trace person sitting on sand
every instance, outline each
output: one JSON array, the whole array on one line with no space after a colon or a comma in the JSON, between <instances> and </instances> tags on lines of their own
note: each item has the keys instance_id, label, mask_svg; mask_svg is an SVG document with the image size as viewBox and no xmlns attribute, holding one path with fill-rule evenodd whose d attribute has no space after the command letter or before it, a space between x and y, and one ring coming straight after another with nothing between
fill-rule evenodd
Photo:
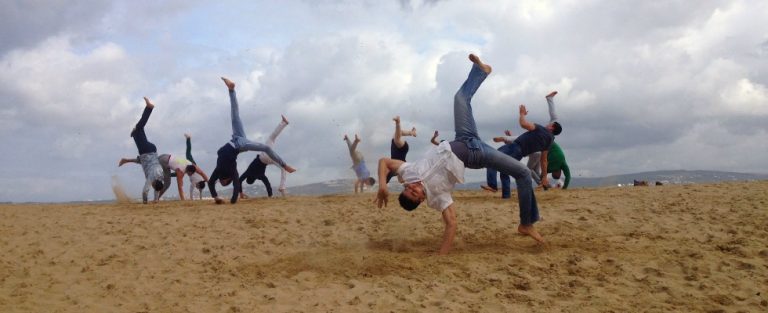
<instances>
[{"instance_id":1,"label":"person sitting on sand","mask_svg":"<svg viewBox=\"0 0 768 313\"><path fill-rule=\"evenodd\" d=\"M520 224L517 231L531 237L542 244L544 240L533 225L539 218L538 210L531 180L530 172L524 164L487 145L480 139L472 112L471 99L492 69L489 65L482 63L476 55L470 53L469 58L473 65L466 80L457 92L454 99L454 123L456 134L455 139L450 142L443 141L436 147L431 147L424 159L413 162L405 162L388 158L381 158L378 165L379 189L374 201L380 209L388 204L388 192L387 183L381 183L390 172L396 172L404 182L404 189L398 199L401 207L409 211L414 210L425 199L428 206L441 212L445 226L442 243L439 250L440 255L449 252L456 233L457 225L455 214L455 204L451 196L455 184L464 182L464 168L478 169L483 167L492 168L516 178L520 215Z\"/></svg>"},{"instance_id":2,"label":"person sitting on sand","mask_svg":"<svg viewBox=\"0 0 768 313\"><path fill-rule=\"evenodd\" d=\"M237 168L237 157L241 152L248 151L259 151L264 152L282 168L291 173L297 170L288 165L267 145L250 141L246 136L239 114L239 107L236 96L235 89L235 83L226 78L221 77L227 87L229 92L231 115L232 139L223 145L217 152L217 164L208 181L208 185L211 195L214 199L215 203L220 204L224 203L223 199L219 198L215 188L215 185L218 180L224 187L234 182L234 186L230 202L233 204L237 202L240 193L242 189Z\"/></svg>"},{"instance_id":3,"label":"person sitting on sand","mask_svg":"<svg viewBox=\"0 0 768 313\"><path fill-rule=\"evenodd\" d=\"M356 175L356 178L354 186L355 193L358 193L358 186L359 188L359 192L363 192L364 187L365 185L372 186L375 184L375 179L369 175L370 173L366 166L364 158L361 152L357 151L357 146L361 140L359 138L357 134L355 134L355 139L352 143L345 133L343 139L347 144L350 156L353 162L352 168Z\"/></svg>"},{"instance_id":4,"label":"person sitting on sand","mask_svg":"<svg viewBox=\"0 0 768 313\"><path fill-rule=\"evenodd\" d=\"M146 181L142 193L142 200L144 204L148 204L148 194L150 187L154 190L154 198L153 202L157 202L167 188L168 184L164 182L163 175L163 171L158 159L157 150L156 146L152 143L148 141L144 128L150 116L154 106L147 97L144 97L145 105L141 118L130 134L134 141L137 147L139 155L136 160L139 160L145 175ZM125 164L124 159L120 159L119 166Z\"/></svg>"},{"instance_id":5,"label":"person sitting on sand","mask_svg":"<svg viewBox=\"0 0 768 313\"><path fill-rule=\"evenodd\" d=\"M498 150L518 160L535 152L541 151L540 160L541 173L547 173L547 166L548 150L554 140L554 136L559 135L562 129L555 113L553 98L557 93L556 90L545 96L549 105L550 122L545 126L529 122L525 118L528 112L524 105L520 105L519 110L519 125L527 131L519 136L511 143L501 146ZM484 189L495 192L498 188L496 179L497 171L492 168L487 168L487 185L480 186ZM510 181L509 176L501 173L502 191L502 198L510 198ZM546 174L539 179L542 185L548 185Z\"/></svg>"},{"instance_id":6,"label":"person sitting on sand","mask_svg":"<svg viewBox=\"0 0 768 313\"><path fill-rule=\"evenodd\" d=\"M244 180L249 184L253 184L257 180L261 180L264 184L269 198L272 197L273 193L270 182L265 174L267 165L274 164L272 165L278 164L273 160L264 152L260 152L254 160L249 165L246 171L239 178L241 185ZM289 123L285 116L280 116L283 118L276 128L270 135L266 143L267 146L272 147L274 144L277 137ZM281 180L278 190L282 196L285 196L285 185L287 173L286 173L285 169L281 168ZM244 199L248 198L242 190L239 196Z\"/></svg>"},{"instance_id":7,"label":"person sitting on sand","mask_svg":"<svg viewBox=\"0 0 768 313\"><path fill-rule=\"evenodd\" d=\"M409 150L408 143L401 137L407 136L411 136L416 137L416 128L414 127L410 130L402 130L400 123L400 118L401 117L397 116L392 119L395 123L395 132L391 141L390 152L390 157L397 160L406 161L405 159ZM387 175L386 181L388 184L392 177L398 176L396 174L392 173Z\"/></svg>"}]
</instances>

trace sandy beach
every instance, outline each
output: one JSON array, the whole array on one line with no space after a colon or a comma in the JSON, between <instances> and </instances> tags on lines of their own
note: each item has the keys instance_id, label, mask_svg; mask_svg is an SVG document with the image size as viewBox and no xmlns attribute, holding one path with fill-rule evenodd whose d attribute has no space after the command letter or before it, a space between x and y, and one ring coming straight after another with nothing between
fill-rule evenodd
<instances>
[{"instance_id":1,"label":"sandy beach","mask_svg":"<svg viewBox=\"0 0 768 313\"><path fill-rule=\"evenodd\" d=\"M435 256L443 228L440 214L424 206L410 213L399 208L393 194L388 209L376 209L371 202L374 193L272 199L258 198L242 201L235 205L215 205L208 201L165 201L156 205L128 204L78 204L0 205L0 312L701 312L768 312L768 181L710 184L536 191L544 220L536 225L549 245L536 245L532 239L517 234L517 203L483 191L455 191L459 227L455 247L449 256Z\"/></svg>"}]
</instances>

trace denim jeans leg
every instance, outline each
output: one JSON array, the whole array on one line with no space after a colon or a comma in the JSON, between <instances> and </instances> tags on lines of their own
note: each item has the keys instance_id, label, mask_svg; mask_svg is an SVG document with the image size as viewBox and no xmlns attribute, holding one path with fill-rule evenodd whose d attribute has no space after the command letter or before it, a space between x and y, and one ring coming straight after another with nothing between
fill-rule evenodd
<instances>
[{"instance_id":1,"label":"denim jeans leg","mask_svg":"<svg viewBox=\"0 0 768 313\"><path fill-rule=\"evenodd\" d=\"M232 132L233 132L232 136L235 141L237 137L241 137L246 138L246 136L243 127L242 122L239 115L239 105L237 99L236 94L234 90L230 90L229 93L231 108L231 114Z\"/></svg>"},{"instance_id":2,"label":"denim jeans leg","mask_svg":"<svg viewBox=\"0 0 768 313\"><path fill-rule=\"evenodd\" d=\"M494 168L504 174L509 175L515 178L517 188L521 225L530 225L536 222L539 218L538 209L531 181L530 170L521 162L497 150L491 148L486 150L485 157L485 166L489 168Z\"/></svg>"},{"instance_id":3,"label":"denim jeans leg","mask_svg":"<svg viewBox=\"0 0 768 313\"><path fill-rule=\"evenodd\" d=\"M475 121L472 113L471 100L473 96L487 76L489 75L482 70L474 63L467 78L455 95L454 100L454 123L456 135L456 139L466 137L479 138Z\"/></svg>"},{"instance_id":4,"label":"denim jeans leg","mask_svg":"<svg viewBox=\"0 0 768 313\"><path fill-rule=\"evenodd\" d=\"M279 155L276 154L273 149L265 144L260 143L252 142L244 138L240 139L241 144L239 148L240 151L257 151L264 152L273 160L283 168L285 167L286 163L281 159Z\"/></svg>"},{"instance_id":5,"label":"denim jeans leg","mask_svg":"<svg viewBox=\"0 0 768 313\"><path fill-rule=\"evenodd\" d=\"M498 171L492 168L488 167L486 167L486 185L494 189L498 189L498 184L497 179Z\"/></svg>"}]
</instances>

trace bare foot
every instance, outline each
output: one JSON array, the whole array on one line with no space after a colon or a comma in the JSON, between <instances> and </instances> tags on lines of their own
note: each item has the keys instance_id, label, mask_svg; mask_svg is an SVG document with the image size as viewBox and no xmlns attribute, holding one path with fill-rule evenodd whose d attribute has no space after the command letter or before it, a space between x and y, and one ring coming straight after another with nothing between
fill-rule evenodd
<instances>
[{"instance_id":1,"label":"bare foot","mask_svg":"<svg viewBox=\"0 0 768 313\"><path fill-rule=\"evenodd\" d=\"M503 137L495 137L492 139L493 141L494 142L500 143L505 141L505 138Z\"/></svg>"},{"instance_id":2,"label":"bare foot","mask_svg":"<svg viewBox=\"0 0 768 313\"><path fill-rule=\"evenodd\" d=\"M547 95L546 98L550 98L555 96L555 94L556 96L558 92L557 91L553 91Z\"/></svg>"},{"instance_id":3,"label":"bare foot","mask_svg":"<svg viewBox=\"0 0 768 313\"><path fill-rule=\"evenodd\" d=\"M224 77L221 77L221 78L224 82L228 89L231 91L235 89L235 83L228 79Z\"/></svg>"},{"instance_id":4,"label":"bare foot","mask_svg":"<svg viewBox=\"0 0 768 313\"><path fill-rule=\"evenodd\" d=\"M543 243L545 242L543 237L536 231L533 225L519 225L518 230L519 233L530 236L531 237L539 243Z\"/></svg>"},{"instance_id":5,"label":"bare foot","mask_svg":"<svg viewBox=\"0 0 768 313\"><path fill-rule=\"evenodd\" d=\"M357 134L355 134L355 140L353 141L357 142L360 142L361 141Z\"/></svg>"},{"instance_id":6,"label":"bare foot","mask_svg":"<svg viewBox=\"0 0 768 313\"><path fill-rule=\"evenodd\" d=\"M186 133L184 134L185 138L190 139L191 137L192 136L188 133Z\"/></svg>"},{"instance_id":7,"label":"bare foot","mask_svg":"<svg viewBox=\"0 0 768 313\"><path fill-rule=\"evenodd\" d=\"M414 127L412 127L411 132L411 136L416 137L417 137L416 128Z\"/></svg>"},{"instance_id":8,"label":"bare foot","mask_svg":"<svg viewBox=\"0 0 768 313\"><path fill-rule=\"evenodd\" d=\"M348 136L345 134L343 138L343 140L346 140L344 141L348 140Z\"/></svg>"},{"instance_id":9,"label":"bare foot","mask_svg":"<svg viewBox=\"0 0 768 313\"><path fill-rule=\"evenodd\" d=\"M484 190L491 192L496 192L499 191L495 188L493 188L489 186L485 185L481 185L481 188Z\"/></svg>"},{"instance_id":10,"label":"bare foot","mask_svg":"<svg viewBox=\"0 0 768 313\"><path fill-rule=\"evenodd\" d=\"M282 120L286 125L290 123L289 122L285 116L283 115L281 115L282 119Z\"/></svg>"},{"instance_id":11,"label":"bare foot","mask_svg":"<svg viewBox=\"0 0 768 313\"><path fill-rule=\"evenodd\" d=\"M154 104L150 102L150 100L146 97L144 97L145 102L146 106L147 107L151 109L152 108L154 108Z\"/></svg>"},{"instance_id":12,"label":"bare foot","mask_svg":"<svg viewBox=\"0 0 768 313\"><path fill-rule=\"evenodd\" d=\"M240 199L248 199L249 197L243 193L241 191L240 195Z\"/></svg>"},{"instance_id":13,"label":"bare foot","mask_svg":"<svg viewBox=\"0 0 768 313\"><path fill-rule=\"evenodd\" d=\"M470 61L471 61L479 66L486 74L490 74L492 70L491 66L488 65L483 63L479 58L479 57L473 54L470 54L469 57Z\"/></svg>"},{"instance_id":14,"label":"bare foot","mask_svg":"<svg viewBox=\"0 0 768 313\"><path fill-rule=\"evenodd\" d=\"M292 173L296 171L296 169L288 165L285 165L284 169L289 173Z\"/></svg>"},{"instance_id":15,"label":"bare foot","mask_svg":"<svg viewBox=\"0 0 768 313\"><path fill-rule=\"evenodd\" d=\"M123 158L119 161L119 165L118 165L119 167L129 162L129 160L125 158Z\"/></svg>"}]
</instances>

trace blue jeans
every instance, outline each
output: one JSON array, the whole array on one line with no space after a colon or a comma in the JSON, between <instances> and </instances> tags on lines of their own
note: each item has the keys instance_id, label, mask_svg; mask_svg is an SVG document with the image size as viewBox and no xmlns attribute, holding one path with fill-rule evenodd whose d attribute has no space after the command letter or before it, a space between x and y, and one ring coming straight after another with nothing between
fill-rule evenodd
<instances>
[{"instance_id":1,"label":"blue jeans","mask_svg":"<svg viewBox=\"0 0 768 313\"><path fill-rule=\"evenodd\" d=\"M514 143L510 144L506 144L498 148L498 152L499 151L519 161L523 158L521 149L518 144ZM502 198L510 198L511 192L510 179L508 174L501 173L500 177L502 188ZM496 175L497 177L497 170L492 168L487 168L487 185L492 188L498 189L497 184Z\"/></svg>"},{"instance_id":2,"label":"blue jeans","mask_svg":"<svg viewBox=\"0 0 768 313\"><path fill-rule=\"evenodd\" d=\"M479 137L472 112L471 99L488 74L483 71L474 63L467 79L457 92L454 101L454 117L456 136L456 141L464 142L467 146L469 153L466 160L462 160L467 168L487 168L497 170L505 175L509 175L515 178L517 186L521 225L531 225L540 219L532 184L530 182L531 177L530 172L526 165L484 143Z\"/></svg>"},{"instance_id":3,"label":"blue jeans","mask_svg":"<svg viewBox=\"0 0 768 313\"><path fill-rule=\"evenodd\" d=\"M278 164L284 168L286 164L269 146L261 143L253 142L247 139L243 128L242 122L239 116L239 106L237 100L235 90L230 90L229 93L231 106L232 136L231 144L240 152L249 151L260 151L264 152Z\"/></svg>"}]
</instances>

